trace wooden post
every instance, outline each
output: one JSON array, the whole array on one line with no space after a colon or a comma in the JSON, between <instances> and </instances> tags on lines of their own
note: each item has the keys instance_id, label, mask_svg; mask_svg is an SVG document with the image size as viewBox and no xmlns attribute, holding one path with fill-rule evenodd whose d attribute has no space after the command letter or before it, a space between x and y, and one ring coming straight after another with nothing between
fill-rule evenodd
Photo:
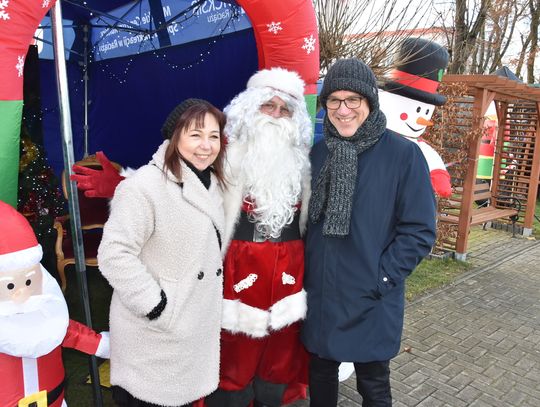
<instances>
[{"instance_id":1,"label":"wooden post","mask_svg":"<svg viewBox=\"0 0 540 407\"><path fill-rule=\"evenodd\" d=\"M467 158L467 167L466 174L463 185L463 193L458 225L458 236L456 244L456 259L464 261L466 257L467 243L470 230L471 214L473 202L474 186L476 182L476 177L478 162L478 156L481 140L481 131L478 136L470 142ZM490 103L494 100L495 94L485 89L476 89L472 117L471 132L478 129L482 130L483 126L484 116Z\"/></svg>"},{"instance_id":2,"label":"wooden post","mask_svg":"<svg viewBox=\"0 0 540 407\"><path fill-rule=\"evenodd\" d=\"M527 203L527 210L525 214L523 235L528 236L532 233L537 194L539 185L540 173L540 102L536 102L536 114L534 139L534 145L533 160L532 164Z\"/></svg>"}]
</instances>

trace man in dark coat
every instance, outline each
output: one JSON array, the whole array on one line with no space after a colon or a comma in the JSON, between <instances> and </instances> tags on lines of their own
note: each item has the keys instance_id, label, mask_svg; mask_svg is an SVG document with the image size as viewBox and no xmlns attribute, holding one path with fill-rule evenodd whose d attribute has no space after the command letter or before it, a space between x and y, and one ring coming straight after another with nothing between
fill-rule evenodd
<instances>
[{"instance_id":1,"label":"man in dark coat","mask_svg":"<svg viewBox=\"0 0 540 407\"><path fill-rule=\"evenodd\" d=\"M343 59L336 62L328 71L320 96L322 105L328 109L323 126L323 140L312 148L312 194L309 206L309 221L306 241L305 274L304 286L308 296L308 311L301 337L310 355L310 407L331 407L337 405L339 362L354 362L357 379L357 388L363 399L363 406L392 406L389 363L399 350L403 324L405 280L434 244L436 207L427 164L419 147L386 128L386 118L379 108L376 80L370 68L358 59Z\"/></svg>"}]
</instances>

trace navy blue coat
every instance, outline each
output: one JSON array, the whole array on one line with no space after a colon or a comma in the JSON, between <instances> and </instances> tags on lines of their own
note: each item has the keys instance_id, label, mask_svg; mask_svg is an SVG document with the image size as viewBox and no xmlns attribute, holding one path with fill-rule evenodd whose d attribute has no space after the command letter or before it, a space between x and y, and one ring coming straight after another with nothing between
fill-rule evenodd
<instances>
[{"instance_id":1,"label":"navy blue coat","mask_svg":"<svg viewBox=\"0 0 540 407\"><path fill-rule=\"evenodd\" d=\"M323 219L316 223L309 223L307 231L304 286L308 296L308 313L303 325L302 338L307 350L324 358L338 361L365 362L389 360L398 353L401 339L404 309L404 280L429 252L435 240L436 228L436 207L427 164L419 146L387 129L378 142L359 156L357 179L349 235L344 238L325 237L322 233ZM311 153L313 182L316 180L328 153L326 145L323 140L314 146Z\"/></svg>"}]
</instances>

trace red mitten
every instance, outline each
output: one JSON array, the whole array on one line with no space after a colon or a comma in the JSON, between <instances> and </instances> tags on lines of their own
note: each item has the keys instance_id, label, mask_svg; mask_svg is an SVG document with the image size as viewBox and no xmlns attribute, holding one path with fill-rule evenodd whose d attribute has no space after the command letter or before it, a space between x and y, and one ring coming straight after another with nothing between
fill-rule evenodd
<instances>
[{"instance_id":1,"label":"red mitten","mask_svg":"<svg viewBox=\"0 0 540 407\"><path fill-rule=\"evenodd\" d=\"M448 198L451 196L452 192L449 173L445 170L441 169L436 169L430 172L431 180L434 191L437 195L443 198Z\"/></svg>"},{"instance_id":2,"label":"red mitten","mask_svg":"<svg viewBox=\"0 0 540 407\"><path fill-rule=\"evenodd\" d=\"M103 152L100 151L96 153L96 157L102 167L102 170L97 170L87 167L73 165L72 169L74 173L71 175L70 179L76 182L79 189L84 191L85 196L93 198L97 197L106 198L112 198L117 185L124 179L108 159Z\"/></svg>"}]
</instances>

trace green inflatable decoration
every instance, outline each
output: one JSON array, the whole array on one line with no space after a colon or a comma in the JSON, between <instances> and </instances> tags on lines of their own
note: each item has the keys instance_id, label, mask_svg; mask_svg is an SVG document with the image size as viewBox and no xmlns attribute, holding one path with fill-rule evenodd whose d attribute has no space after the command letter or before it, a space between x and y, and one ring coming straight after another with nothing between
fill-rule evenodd
<instances>
[{"instance_id":1,"label":"green inflatable decoration","mask_svg":"<svg viewBox=\"0 0 540 407\"><path fill-rule=\"evenodd\" d=\"M3 18L0 18L0 153L0 199L16 208L17 202L20 148L19 143L23 103L23 80L25 59L30 43L38 25L55 1L5 1L0 1L0 10Z\"/></svg>"},{"instance_id":2,"label":"green inflatable decoration","mask_svg":"<svg viewBox=\"0 0 540 407\"><path fill-rule=\"evenodd\" d=\"M0 200L5 202L16 208L17 204L18 178L19 168L19 142L20 130L23 102L19 100L17 101L0 101Z\"/></svg>"}]
</instances>

